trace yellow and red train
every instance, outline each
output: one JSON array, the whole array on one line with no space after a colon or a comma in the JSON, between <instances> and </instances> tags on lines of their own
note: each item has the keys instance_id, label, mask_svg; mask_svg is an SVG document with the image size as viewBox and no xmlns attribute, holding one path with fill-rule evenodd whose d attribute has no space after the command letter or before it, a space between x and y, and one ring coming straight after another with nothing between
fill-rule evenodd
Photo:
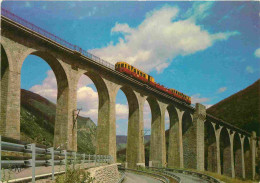
<instances>
[{"instance_id":1,"label":"yellow and red train","mask_svg":"<svg viewBox=\"0 0 260 183\"><path fill-rule=\"evenodd\" d=\"M188 96L174 89L169 89L160 84L155 82L153 77L138 69L125 62L117 62L115 65L115 69L120 72L124 73L133 77L145 83L149 84L149 85L162 91L183 101L188 104L191 104L191 97Z\"/></svg>"}]
</instances>

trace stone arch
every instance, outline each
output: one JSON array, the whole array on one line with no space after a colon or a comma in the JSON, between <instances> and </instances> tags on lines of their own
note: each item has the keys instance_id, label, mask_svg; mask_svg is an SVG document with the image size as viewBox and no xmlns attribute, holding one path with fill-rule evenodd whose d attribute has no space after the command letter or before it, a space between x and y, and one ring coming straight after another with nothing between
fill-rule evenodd
<instances>
[{"instance_id":1,"label":"stone arch","mask_svg":"<svg viewBox=\"0 0 260 183\"><path fill-rule=\"evenodd\" d=\"M126 156L126 160L128 164L127 166L131 168L132 168L136 167L137 163L144 165L145 161L144 152L144 139L143 134L144 136L143 127L144 129L143 114L143 109L145 98L145 97L136 92L130 87L125 85L121 87L121 89L127 98L129 110L128 117L128 126L127 139Z\"/></svg>"},{"instance_id":2,"label":"stone arch","mask_svg":"<svg viewBox=\"0 0 260 183\"><path fill-rule=\"evenodd\" d=\"M6 126L7 126L6 122L6 117L8 97L9 78L10 70L9 65L9 60L6 52L2 44L1 45L1 94L0 92L1 98L1 115L0 130L0 134L5 136L6 134L7 129Z\"/></svg>"},{"instance_id":3,"label":"stone arch","mask_svg":"<svg viewBox=\"0 0 260 183\"><path fill-rule=\"evenodd\" d=\"M173 105L171 103L167 108L167 110L169 114L170 122L169 132L169 137L168 156L168 166L171 167L175 167L180 168L181 166L180 144L181 139L181 135L179 130L181 126L181 124L180 124L182 120L183 111L180 110Z\"/></svg>"},{"instance_id":4,"label":"stone arch","mask_svg":"<svg viewBox=\"0 0 260 183\"><path fill-rule=\"evenodd\" d=\"M151 125L150 147L150 151L149 164L150 167L150 165L158 167L165 166L166 162L166 158L165 135L165 122L164 120L166 107L164 108L162 103L158 102L158 101L155 97L149 96L147 99L149 105L151 109L152 116Z\"/></svg>"},{"instance_id":5,"label":"stone arch","mask_svg":"<svg viewBox=\"0 0 260 183\"><path fill-rule=\"evenodd\" d=\"M220 154L221 170L221 174L228 175L226 176L230 176L232 175L231 158L231 147L229 134L227 128L223 128L220 133Z\"/></svg>"},{"instance_id":6,"label":"stone arch","mask_svg":"<svg viewBox=\"0 0 260 183\"><path fill-rule=\"evenodd\" d=\"M193 126L192 118L189 111L185 111L183 115L182 122L182 127L183 145L183 152L184 168L189 168L196 169L196 162L194 162L196 159L196 154L193 153L196 152L196 138L193 137L196 137L196 132L194 127Z\"/></svg>"},{"instance_id":7,"label":"stone arch","mask_svg":"<svg viewBox=\"0 0 260 183\"><path fill-rule=\"evenodd\" d=\"M114 101L109 93L109 91L108 86L106 82L99 74L94 71L93 72L91 69L81 70L78 75L76 79L78 83L81 76L84 75L91 79L95 86L97 90L98 96L98 115L97 126L96 145L97 143L96 150L96 154L105 155L112 155L114 159L115 162L116 160L116 145L115 147L116 137L115 116L111 113L115 112L115 98Z\"/></svg>"},{"instance_id":8,"label":"stone arch","mask_svg":"<svg viewBox=\"0 0 260 183\"><path fill-rule=\"evenodd\" d=\"M250 149L251 145L250 147L251 143L250 145L250 137L247 137L246 135L244 142L244 153L245 169L245 175L246 179L251 179L252 177L252 156L251 152L252 153Z\"/></svg>"},{"instance_id":9,"label":"stone arch","mask_svg":"<svg viewBox=\"0 0 260 183\"><path fill-rule=\"evenodd\" d=\"M5 39L2 38L1 41L1 53L3 53L4 53L7 59L10 72L11 71L13 71L13 65L12 54L10 52L6 42ZM3 48L3 52L2 51ZM2 54L1 55L2 58Z\"/></svg>"},{"instance_id":10,"label":"stone arch","mask_svg":"<svg viewBox=\"0 0 260 183\"><path fill-rule=\"evenodd\" d=\"M56 114L55 118L54 139L54 147L58 147L67 149L71 150L75 150L77 149L75 141L75 138L70 137L74 133L73 130L73 120L72 122L73 109L70 109L70 105L69 98L72 97L70 93L70 88L67 75L61 63L52 54L45 51L43 51L37 50L37 51L29 49L21 56L22 60L20 62L19 73L25 60L29 55L34 55L39 57L45 61L51 68L53 71L56 78L57 84L57 91Z\"/></svg>"},{"instance_id":11,"label":"stone arch","mask_svg":"<svg viewBox=\"0 0 260 183\"><path fill-rule=\"evenodd\" d=\"M215 135L214 128L211 122L207 120L205 123L205 158L205 169L208 171L213 172L217 172L217 152L216 139Z\"/></svg>"},{"instance_id":12,"label":"stone arch","mask_svg":"<svg viewBox=\"0 0 260 183\"><path fill-rule=\"evenodd\" d=\"M242 178L243 176L242 170L243 172L242 163L242 154L241 141L238 133L237 132L234 136L234 163L235 173L235 177L237 177Z\"/></svg>"}]
</instances>

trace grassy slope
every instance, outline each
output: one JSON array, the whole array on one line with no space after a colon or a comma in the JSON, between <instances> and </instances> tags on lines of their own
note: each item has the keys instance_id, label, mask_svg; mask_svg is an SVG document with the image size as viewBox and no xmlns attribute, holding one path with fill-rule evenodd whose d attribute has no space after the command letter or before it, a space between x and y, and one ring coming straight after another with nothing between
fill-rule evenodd
<instances>
[{"instance_id":1,"label":"grassy slope","mask_svg":"<svg viewBox=\"0 0 260 183\"><path fill-rule=\"evenodd\" d=\"M45 145L49 146L53 145L55 114L56 108L55 104L52 103L39 95L26 90L21 89L21 139L30 142L34 142ZM78 120L78 151L88 153L95 153L95 148L96 142L95 140L96 126L93 121L89 118L79 117Z\"/></svg>"},{"instance_id":2,"label":"grassy slope","mask_svg":"<svg viewBox=\"0 0 260 183\"><path fill-rule=\"evenodd\" d=\"M208 109L207 108L207 113L212 114L212 115L217 117L240 128L244 129L250 132L252 131L256 131L258 136L260 136L260 80L259 80L254 83L245 89L238 92L238 93L234 94L227 98L214 105Z\"/></svg>"}]
</instances>

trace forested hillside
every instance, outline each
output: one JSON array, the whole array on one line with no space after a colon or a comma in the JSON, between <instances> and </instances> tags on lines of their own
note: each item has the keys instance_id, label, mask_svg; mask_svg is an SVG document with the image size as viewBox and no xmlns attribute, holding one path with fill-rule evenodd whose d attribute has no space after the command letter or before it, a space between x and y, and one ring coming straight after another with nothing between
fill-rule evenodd
<instances>
[{"instance_id":1,"label":"forested hillside","mask_svg":"<svg viewBox=\"0 0 260 183\"><path fill-rule=\"evenodd\" d=\"M56 109L56 105L43 97L39 95L29 91L22 89L21 92L21 140L30 142L34 142L48 146L53 146L54 130L55 115ZM78 144L78 151L92 154L95 153L96 140L95 139L96 130L96 126L94 122L89 118L79 117L77 121L78 121L78 138L77 136Z\"/></svg>"}]
</instances>

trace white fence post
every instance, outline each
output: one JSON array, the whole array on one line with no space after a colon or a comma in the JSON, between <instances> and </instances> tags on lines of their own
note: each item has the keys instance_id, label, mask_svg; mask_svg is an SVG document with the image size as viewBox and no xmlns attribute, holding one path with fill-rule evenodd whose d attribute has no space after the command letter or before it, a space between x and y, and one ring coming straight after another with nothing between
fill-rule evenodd
<instances>
[{"instance_id":1,"label":"white fence post","mask_svg":"<svg viewBox=\"0 0 260 183\"><path fill-rule=\"evenodd\" d=\"M81 156L83 156L83 161L82 162L84 166L85 160L85 153Z\"/></svg>"},{"instance_id":2,"label":"white fence post","mask_svg":"<svg viewBox=\"0 0 260 183\"><path fill-rule=\"evenodd\" d=\"M54 180L54 149L52 146L50 149L51 156L51 160L52 172L52 180Z\"/></svg>"},{"instance_id":3,"label":"white fence post","mask_svg":"<svg viewBox=\"0 0 260 183\"><path fill-rule=\"evenodd\" d=\"M64 154L65 162L65 172L67 172L67 162L68 164L67 157L67 150L64 150Z\"/></svg>"},{"instance_id":4,"label":"white fence post","mask_svg":"<svg viewBox=\"0 0 260 183\"><path fill-rule=\"evenodd\" d=\"M32 160L31 158L32 172L32 183L35 183L35 166L36 154L35 153L36 149L35 144L31 144Z\"/></svg>"}]
</instances>

